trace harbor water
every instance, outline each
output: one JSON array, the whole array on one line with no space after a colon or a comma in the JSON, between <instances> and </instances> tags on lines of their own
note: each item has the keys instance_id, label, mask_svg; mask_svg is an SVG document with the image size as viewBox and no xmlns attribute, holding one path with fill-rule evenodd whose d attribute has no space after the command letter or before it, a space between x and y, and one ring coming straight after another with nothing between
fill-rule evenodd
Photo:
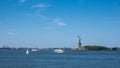
<instances>
[{"instance_id":1,"label":"harbor water","mask_svg":"<svg viewBox=\"0 0 120 68\"><path fill-rule=\"evenodd\" d=\"M23 50L0 50L0 68L120 68L120 51L65 51L64 53L60 53L60 54L54 52L54 50L48 50L32 51L34 52L30 51L29 50L29 54L24 53L27 51Z\"/></svg>"}]
</instances>

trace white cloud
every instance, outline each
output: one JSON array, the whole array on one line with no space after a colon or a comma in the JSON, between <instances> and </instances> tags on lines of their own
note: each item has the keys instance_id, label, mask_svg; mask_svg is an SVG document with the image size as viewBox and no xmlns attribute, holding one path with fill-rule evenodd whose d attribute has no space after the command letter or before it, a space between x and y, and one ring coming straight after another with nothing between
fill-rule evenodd
<instances>
[{"instance_id":1,"label":"white cloud","mask_svg":"<svg viewBox=\"0 0 120 68\"><path fill-rule=\"evenodd\" d=\"M20 0L20 3L23 3L27 1L28 0Z\"/></svg>"},{"instance_id":2,"label":"white cloud","mask_svg":"<svg viewBox=\"0 0 120 68\"><path fill-rule=\"evenodd\" d=\"M59 26L66 26L67 24L63 22L59 19L53 19L53 22L57 24Z\"/></svg>"},{"instance_id":3,"label":"white cloud","mask_svg":"<svg viewBox=\"0 0 120 68\"><path fill-rule=\"evenodd\" d=\"M61 22L56 23L60 26L66 26L66 24L62 22Z\"/></svg>"},{"instance_id":4,"label":"white cloud","mask_svg":"<svg viewBox=\"0 0 120 68\"><path fill-rule=\"evenodd\" d=\"M66 26L67 24L62 21L61 20L56 18L54 19L49 18L49 17L42 14L42 11L44 11L44 9L51 7L51 6L47 4L39 3L40 4L35 4L30 7L30 8L35 9L36 9L36 10L35 14L45 21L48 22L53 22L51 24L59 26ZM46 27L43 29L55 29L55 27Z\"/></svg>"},{"instance_id":5,"label":"white cloud","mask_svg":"<svg viewBox=\"0 0 120 68\"><path fill-rule=\"evenodd\" d=\"M37 4L30 7L32 8L36 8L43 9L50 7L50 5L46 4L45 4L39 3L41 4Z\"/></svg>"},{"instance_id":6,"label":"white cloud","mask_svg":"<svg viewBox=\"0 0 120 68\"><path fill-rule=\"evenodd\" d=\"M43 11L47 8L51 6L47 4L41 4L43 3L39 4L36 4L30 7L30 8L35 9L33 8L37 9L35 12L35 14L44 20L47 20L47 17L46 16L42 14L42 10Z\"/></svg>"},{"instance_id":7,"label":"white cloud","mask_svg":"<svg viewBox=\"0 0 120 68\"><path fill-rule=\"evenodd\" d=\"M8 35L16 35L16 33L14 32L8 32Z\"/></svg>"},{"instance_id":8,"label":"white cloud","mask_svg":"<svg viewBox=\"0 0 120 68\"><path fill-rule=\"evenodd\" d=\"M47 17L41 14L40 15L40 10L38 10L38 12L37 10L35 14L44 20L48 19L47 18Z\"/></svg>"},{"instance_id":9,"label":"white cloud","mask_svg":"<svg viewBox=\"0 0 120 68\"><path fill-rule=\"evenodd\" d=\"M51 6L45 3L37 3L39 4L35 4L30 7L31 9L35 10L35 15L40 17L42 20L47 21L49 20L50 22L51 19L47 17L47 16L42 14L43 11L44 13L44 10L47 10L45 9Z\"/></svg>"}]
</instances>

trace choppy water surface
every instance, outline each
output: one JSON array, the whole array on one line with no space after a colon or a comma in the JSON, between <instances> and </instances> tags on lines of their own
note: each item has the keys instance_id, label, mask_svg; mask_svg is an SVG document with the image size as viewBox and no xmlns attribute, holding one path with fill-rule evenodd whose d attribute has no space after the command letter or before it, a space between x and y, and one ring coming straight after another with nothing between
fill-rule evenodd
<instances>
[{"instance_id":1,"label":"choppy water surface","mask_svg":"<svg viewBox=\"0 0 120 68\"><path fill-rule=\"evenodd\" d=\"M26 55L24 50L0 50L0 68L120 68L120 51L65 51L64 53L60 54L55 53L53 50L49 50L33 52L31 52L31 50L29 55Z\"/></svg>"}]
</instances>

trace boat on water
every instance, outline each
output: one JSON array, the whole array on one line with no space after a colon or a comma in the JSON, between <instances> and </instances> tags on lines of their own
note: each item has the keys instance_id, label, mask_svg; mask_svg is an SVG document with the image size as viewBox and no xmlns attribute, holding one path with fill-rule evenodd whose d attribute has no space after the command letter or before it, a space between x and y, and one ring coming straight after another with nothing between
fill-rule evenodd
<instances>
[{"instance_id":1,"label":"boat on water","mask_svg":"<svg viewBox=\"0 0 120 68\"><path fill-rule=\"evenodd\" d=\"M38 49L33 49L30 51L38 51Z\"/></svg>"},{"instance_id":2,"label":"boat on water","mask_svg":"<svg viewBox=\"0 0 120 68\"><path fill-rule=\"evenodd\" d=\"M63 53L65 51L61 49L55 49L54 52L59 53Z\"/></svg>"},{"instance_id":3,"label":"boat on water","mask_svg":"<svg viewBox=\"0 0 120 68\"><path fill-rule=\"evenodd\" d=\"M27 48L26 53L27 54L29 54L29 50Z\"/></svg>"}]
</instances>

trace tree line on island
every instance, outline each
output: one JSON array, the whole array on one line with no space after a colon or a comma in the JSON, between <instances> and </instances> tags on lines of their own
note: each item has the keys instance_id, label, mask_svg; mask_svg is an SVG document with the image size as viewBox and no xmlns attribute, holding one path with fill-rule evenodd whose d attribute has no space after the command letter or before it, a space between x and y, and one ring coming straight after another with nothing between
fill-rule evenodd
<instances>
[{"instance_id":1,"label":"tree line on island","mask_svg":"<svg viewBox=\"0 0 120 68\"><path fill-rule=\"evenodd\" d=\"M85 50L120 50L120 48L118 47L111 47L113 48L103 46L99 46L95 45L91 46L90 45L86 45L85 47L84 45Z\"/></svg>"}]
</instances>

